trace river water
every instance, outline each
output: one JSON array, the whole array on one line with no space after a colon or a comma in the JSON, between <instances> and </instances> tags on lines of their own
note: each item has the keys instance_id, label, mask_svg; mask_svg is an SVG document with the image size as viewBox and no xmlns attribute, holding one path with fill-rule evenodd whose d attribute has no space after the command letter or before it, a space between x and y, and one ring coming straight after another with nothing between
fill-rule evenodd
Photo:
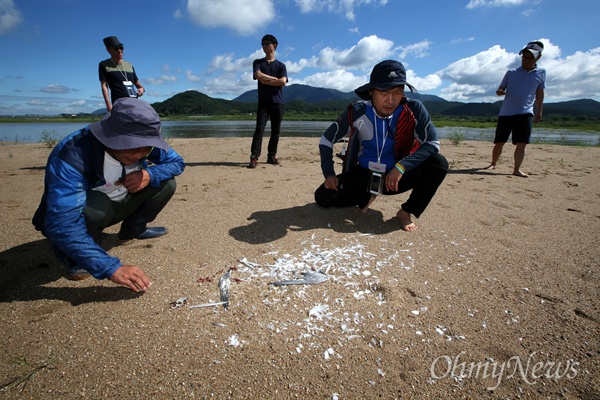
<instances>
[{"instance_id":1,"label":"river water","mask_svg":"<svg viewBox=\"0 0 600 400\"><path fill-rule=\"evenodd\" d=\"M255 121L225 121L200 120L196 121L162 121L162 134L171 138L199 138L252 137L255 125ZM68 123L0 123L0 143L17 142L40 142L45 137L60 139L86 125L80 122L70 122ZM543 130L534 128L531 143L557 143L569 145L577 144L586 145L598 145L600 141L600 132L571 132L567 130ZM319 137L332 122L306 121L287 121L282 122L281 136L296 137ZM452 127L453 128L437 128L439 137L443 139L458 134L462 135L465 140L493 141L495 128L488 128L484 129ZM264 132L267 137L270 133L269 124Z\"/></svg>"}]
</instances>

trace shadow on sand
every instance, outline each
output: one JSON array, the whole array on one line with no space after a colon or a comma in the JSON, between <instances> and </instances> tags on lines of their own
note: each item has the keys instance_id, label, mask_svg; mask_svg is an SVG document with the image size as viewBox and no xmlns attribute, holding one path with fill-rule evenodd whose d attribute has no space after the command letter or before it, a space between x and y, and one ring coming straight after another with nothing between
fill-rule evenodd
<instances>
[{"instance_id":1,"label":"shadow on sand","mask_svg":"<svg viewBox=\"0 0 600 400\"><path fill-rule=\"evenodd\" d=\"M485 175L489 176L500 175L509 175L511 174L501 173L496 170L489 170L485 168L474 168L458 169L450 168L447 173L450 174L456 174L479 175Z\"/></svg>"},{"instance_id":2,"label":"shadow on sand","mask_svg":"<svg viewBox=\"0 0 600 400\"><path fill-rule=\"evenodd\" d=\"M248 163L249 162L228 162L222 161L224 162L186 162L185 165L187 167L208 166L214 166L235 167L247 167Z\"/></svg>"},{"instance_id":3,"label":"shadow on sand","mask_svg":"<svg viewBox=\"0 0 600 400\"><path fill-rule=\"evenodd\" d=\"M264 244L283 238L290 231L302 231L318 229L330 229L337 232L346 233L357 233L383 234L400 230L399 221L394 217L384 222L382 212L370 209L366 214L354 213L352 208L323 209L318 207L314 202L307 205L269 211L260 211L252 213L248 218L249 224L230 229L229 233L234 239L251 244Z\"/></svg>"},{"instance_id":4,"label":"shadow on sand","mask_svg":"<svg viewBox=\"0 0 600 400\"><path fill-rule=\"evenodd\" d=\"M135 298L140 296L127 288L119 286L104 286L98 285L90 286L89 282L98 282L93 277L86 280L85 287L74 287L65 280L64 275L66 267L56 259L49 240L41 239L8 249L0 253L0 302L47 300L58 300L70 303L74 306L94 302L111 302ZM118 244L117 234L104 235L102 246L106 251ZM64 280L65 285L49 284L60 280Z\"/></svg>"}]
</instances>

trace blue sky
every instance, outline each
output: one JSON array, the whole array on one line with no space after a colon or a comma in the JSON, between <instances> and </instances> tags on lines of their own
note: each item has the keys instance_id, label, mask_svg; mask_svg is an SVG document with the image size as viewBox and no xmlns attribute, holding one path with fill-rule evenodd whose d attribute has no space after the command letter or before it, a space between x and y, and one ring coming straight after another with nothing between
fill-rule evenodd
<instances>
[{"instance_id":1,"label":"blue sky","mask_svg":"<svg viewBox=\"0 0 600 400\"><path fill-rule=\"evenodd\" d=\"M470 102L492 102L500 99L494 93L506 70L519 66L518 52L528 41L541 40L546 47L539 65L547 70L546 102L553 102L585 98L600 100L600 0L276 0L149 0L145 1L43 0L0 0L0 115L46 114L90 112L104 107L97 70L99 61L109 58L101 39L115 34L125 46L124 59L132 63L147 92L143 98L150 103L161 101L186 90L197 90L212 97L231 99L257 86L251 75L252 60L264 56L259 43L264 34L274 34L278 39L277 58L286 63L290 82L337 89L348 92L365 83L374 64L390 58L402 61L408 71L408 81L422 93L437 95L447 100Z\"/></svg>"}]
</instances>

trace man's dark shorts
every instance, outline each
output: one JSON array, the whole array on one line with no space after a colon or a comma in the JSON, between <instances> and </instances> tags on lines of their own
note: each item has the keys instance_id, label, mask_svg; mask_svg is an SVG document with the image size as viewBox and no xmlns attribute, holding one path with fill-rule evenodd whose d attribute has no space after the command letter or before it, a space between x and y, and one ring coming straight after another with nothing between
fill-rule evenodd
<instances>
[{"instance_id":1,"label":"man's dark shorts","mask_svg":"<svg viewBox=\"0 0 600 400\"><path fill-rule=\"evenodd\" d=\"M533 114L520 114L522 115L504 116L499 116L495 134L494 143L506 143L512 131L512 144L523 143L529 144L530 141L533 123Z\"/></svg>"}]
</instances>

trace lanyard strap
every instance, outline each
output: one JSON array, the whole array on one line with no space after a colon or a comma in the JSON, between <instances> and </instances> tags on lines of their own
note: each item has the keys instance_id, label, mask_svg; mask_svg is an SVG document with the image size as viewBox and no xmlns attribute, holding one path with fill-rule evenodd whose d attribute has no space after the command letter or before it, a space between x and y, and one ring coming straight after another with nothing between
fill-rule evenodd
<instances>
[{"instance_id":1,"label":"lanyard strap","mask_svg":"<svg viewBox=\"0 0 600 400\"><path fill-rule=\"evenodd\" d=\"M376 113L374 112L375 137L377 150L376 149L377 157L377 162L380 163L381 161L381 157L383 153L385 144L387 137L387 133L389 130L389 126L387 130L386 128L387 124L385 124L385 122L384 118L380 118L382 119L383 132L382 139L382 144L381 149L380 151L378 140L378 132L377 121L378 117ZM391 116L387 118L391 120Z\"/></svg>"},{"instance_id":2,"label":"lanyard strap","mask_svg":"<svg viewBox=\"0 0 600 400\"><path fill-rule=\"evenodd\" d=\"M120 73L123 77L125 82L126 81L128 80L127 73L125 68L124 61L123 62L123 71L120 70L118 64L114 62L115 61L111 59L111 60L115 66L115 67Z\"/></svg>"}]
</instances>

